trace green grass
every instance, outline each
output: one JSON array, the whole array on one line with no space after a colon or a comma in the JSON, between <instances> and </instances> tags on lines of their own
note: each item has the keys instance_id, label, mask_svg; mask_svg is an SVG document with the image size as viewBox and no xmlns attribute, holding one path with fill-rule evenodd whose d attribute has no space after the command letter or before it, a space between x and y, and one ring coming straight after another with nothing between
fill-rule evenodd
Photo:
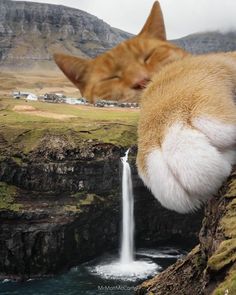
<instances>
[{"instance_id":1,"label":"green grass","mask_svg":"<svg viewBox=\"0 0 236 295\"><path fill-rule=\"evenodd\" d=\"M12 111L12 108L16 105L23 105L32 106L38 110L41 111L51 112L56 114L73 115L77 117L70 120L74 121L80 120L91 121L102 121L122 123L127 124L133 124L137 122L138 112L133 111L128 109L114 109L102 108L88 107L84 107L79 108L75 106L64 104L56 104L40 102L26 102L23 100L17 100L9 98L10 99L1 99L0 103L6 107L3 111L1 121L5 123L26 122L55 122L55 120L41 117L33 116L29 116L24 114L20 114Z\"/></svg>"},{"instance_id":2,"label":"green grass","mask_svg":"<svg viewBox=\"0 0 236 295\"><path fill-rule=\"evenodd\" d=\"M230 183L228 191L223 195L230 200L228 204L227 203L226 209L220 223L222 232L224 233L225 239L220 244L217 249L213 254L208 261L208 265L212 271L219 271L228 266L227 274L222 283L217 286L212 295L236 294L236 264L235 266L236 258L236 204L236 197L235 199L236 191L236 181L234 178Z\"/></svg>"},{"instance_id":3,"label":"green grass","mask_svg":"<svg viewBox=\"0 0 236 295\"><path fill-rule=\"evenodd\" d=\"M228 275L226 277L224 281L218 286L217 287L214 291L212 295L223 295L227 294L231 295L236 294L236 267L233 267L230 271Z\"/></svg>"},{"instance_id":4,"label":"green grass","mask_svg":"<svg viewBox=\"0 0 236 295\"><path fill-rule=\"evenodd\" d=\"M226 198L230 198L230 202L227 204L225 212L223 217L220 222L221 229L225 236L225 240L222 241L213 255L208 259L208 265L212 270L217 271L221 270L224 267L230 264L235 263L236 259L236 215L235 211L236 207L235 190L235 179L230 183L228 191L224 194Z\"/></svg>"},{"instance_id":5,"label":"green grass","mask_svg":"<svg viewBox=\"0 0 236 295\"><path fill-rule=\"evenodd\" d=\"M4 210L19 211L22 205L15 203L16 192L16 188L13 186L5 184L7 183L1 182L0 183L0 210Z\"/></svg>"},{"instance_id":6,"label":"green grass","mask_svg":"<svg viewBox=\"0 0 236 295\"><path fill-rule=\"evenodd\" d=\"M26 154L36 148L41 139L47 134L65 135L77 145L84 141L93 140L106 143L111 143L122 146L129 146L136 143L137 139L137 124L139 113L137 110L123 109L103 109L85 106L80 107L63 104L55 104L40 102L26 102L23 100L17 100L10 98L2 98L0 101L0 134L14 147L22 149ZM74 117L59 119L38 116L33 112L25 112L25 113L13 111L14 106L25 105L34 107L37 111L61 115L74 116Z\"/></svg>"},{"instance_id":7,"label":"green grass","mask_svg":"<svg viewBox=\"0 0 236 295\"><path fill-rule=\"evenodd\" d=\"M236 180L233 180L229 185L229 189L227 193L226 192L225 197L230 198L235 198L236 194Z\"/></svg>"},{"instance_id":8,"label":"green grass","mask_svg":"<svg viewBox=\"0 0 236 295\"><path fill-rule=\"evenodd\" d=\"M73 196L75 199L76 204L65 205L63 208L65 211L77 213L83 212L83 206L89 206L98 202L103 202L104 200L105 199L95 194L87 194L80 192Z\"/></svg>"},{"instance_id":9,"label":"green grass","mask_svg":"<svg viewBox=\"0 0 236 295\"><path fill-rule=\"evenodd\" d=\"M236 261L236 239L229 239L231 240L226 240L222 241L219 247L215 253L212 255L208 261L208 266L213 270L218 271L227 265Z\"/></svg>"},{"instance_id":10,"label":"green grass","mask_svg":"<svg viewBox=\"0 0 236 295\"><path fill-rule=\"evenodd\" d=\"M80 213L81 211L81 209L76 205L65 205L63 209L64 209L64 211L76 213Z\"/></svg>"},{"instance_id":11,"label":"green grass","mask_svg":"<svg viewBox=\"0 0 236 295\"><path fill-rule=\"evenodd\" d=\"M235 198L227 205L226 210L226 211L221 221L221 227L224 232L224 234L228 239L236 238L236 198ZM230 188L228 192L228 195L231 191L231 185ZM236 180L235 179L234 182L234 186L236 182ZM235 192L234 195L235 197ZM231 197L232 199L232 196Z\"/></svg>"}]
</instances>

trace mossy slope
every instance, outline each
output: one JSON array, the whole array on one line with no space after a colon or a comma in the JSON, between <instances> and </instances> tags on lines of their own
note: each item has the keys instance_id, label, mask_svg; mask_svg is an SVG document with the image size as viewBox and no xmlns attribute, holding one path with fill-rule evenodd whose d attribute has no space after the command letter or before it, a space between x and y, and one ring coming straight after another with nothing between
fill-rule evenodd
<instances>
[{"instance_id":1,"label":"mossy slope","mask_svg":"<svg viewBox=\"0 0 236 295\"><path fill-rule=\"evenodd\" d=\"M19 211L21 207L21 206L18 202L17 204L16 197L17 193L15 192L17 191L16 187L9 185L3 182L0 182L0 210L6 210L15 211Z\"/></svg>"}]
</instances>

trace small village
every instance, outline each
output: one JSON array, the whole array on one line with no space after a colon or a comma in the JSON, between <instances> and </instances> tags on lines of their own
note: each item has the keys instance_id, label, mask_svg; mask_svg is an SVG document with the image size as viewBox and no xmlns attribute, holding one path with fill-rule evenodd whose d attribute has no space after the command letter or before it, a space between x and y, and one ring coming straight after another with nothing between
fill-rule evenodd
<instances>
[{"instance_id":1,"label":"small village","mask_svg":"<svg viewBox=\"0 0 236 295\"><path fill-rule=\"evenodd\" d=\"M62 93L46 93L42 95L37 96L36 94L30 92L22 91L13 91L11 95L14 99L23 99L27 101L38 101L50 103L63 103L73 105L89 105L97 107L108 107L113 108L111 107L132 108L137 108L139 107L138 103L134 102L121 102L109 100L97 99L95 103L94 104L90 104L87 100L86 98L82 97L78 98L68 97L66 96Z\"/></svg>"}]
</instances>

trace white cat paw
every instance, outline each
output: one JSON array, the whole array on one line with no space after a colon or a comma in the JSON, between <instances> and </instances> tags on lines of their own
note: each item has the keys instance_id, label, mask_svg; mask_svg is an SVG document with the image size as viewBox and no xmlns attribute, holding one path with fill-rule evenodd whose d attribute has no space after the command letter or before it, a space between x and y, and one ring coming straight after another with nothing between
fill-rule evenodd
<instances>
[{"instance_id":1,"label":"white cat paw","mask_svg":"<svg viewBox=\"0 0 236 295\"><path fill-rule=\"evenodd\" d=\"M235 153L230 151L224 153L220 152L217 148L212 145L206 135L197 130L180 123L176 123L170 127L165 137L161 148L151 151L146 160L146 175L141 175L145 183L151 190L154 195L164 207L182 213L193 211L197 209L208 199L217 193L222 184L230 174L231 170L231 163L235 157Z\"/></svg>"}]
</instances>

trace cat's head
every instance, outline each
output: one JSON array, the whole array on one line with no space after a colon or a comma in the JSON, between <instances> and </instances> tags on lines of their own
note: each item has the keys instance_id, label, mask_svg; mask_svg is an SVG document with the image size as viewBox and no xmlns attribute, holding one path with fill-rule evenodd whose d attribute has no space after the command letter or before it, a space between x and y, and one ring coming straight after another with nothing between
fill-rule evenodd
<instances>
[{"instance_id":1,"label":"cat's head","mask_svg":"<svg viewBox=\"0 0 236 295\"><path fill-rule=\"evenodd\" d=\"M82 95L87 98L90 102L94 102L97 98L104 99L126 101L137 101L142 91L147 85L154 74L160 70L164 65L173 61L184 57L187 53L183 50L166 41L165 27L161 9L159 3L155 1L150 14L144 26L138 35L121 43L116 47L93 59L85 59L78 57L70 56L58 53L54 55L54 59L59 67L64 73L79 89Z\"/></svg>"}]
</instances>

